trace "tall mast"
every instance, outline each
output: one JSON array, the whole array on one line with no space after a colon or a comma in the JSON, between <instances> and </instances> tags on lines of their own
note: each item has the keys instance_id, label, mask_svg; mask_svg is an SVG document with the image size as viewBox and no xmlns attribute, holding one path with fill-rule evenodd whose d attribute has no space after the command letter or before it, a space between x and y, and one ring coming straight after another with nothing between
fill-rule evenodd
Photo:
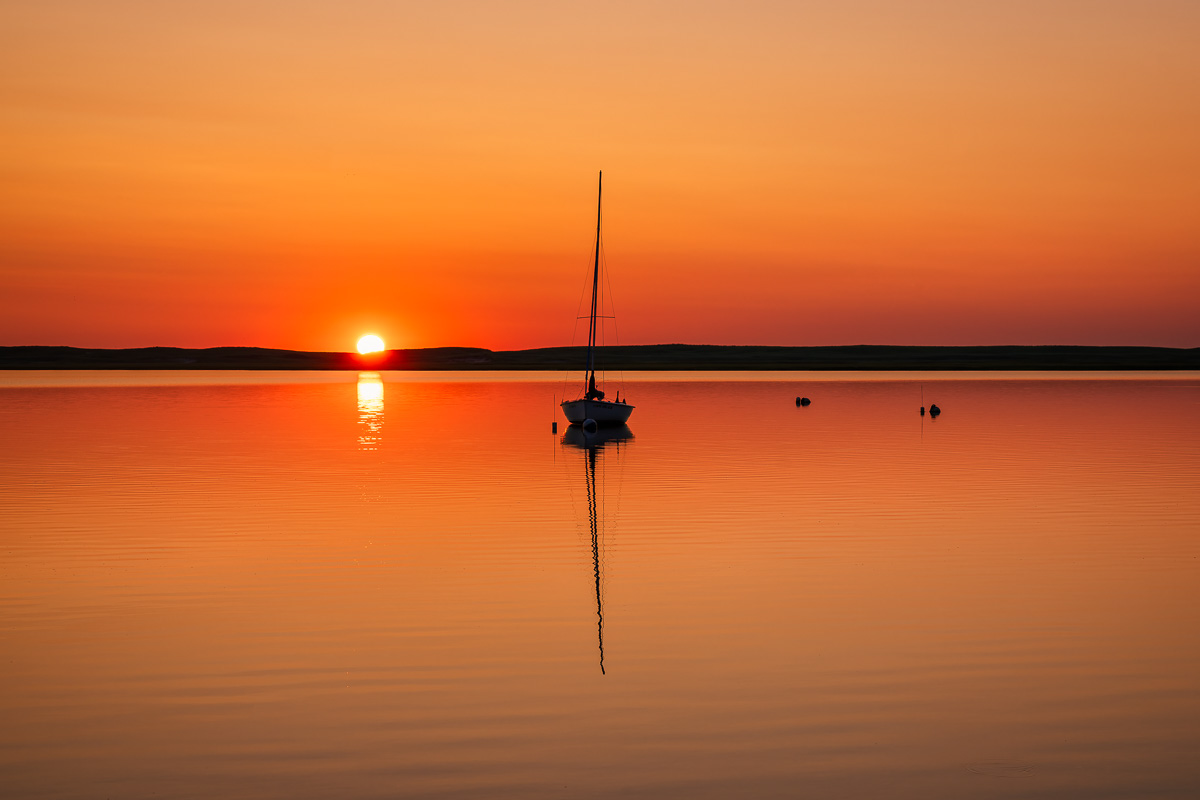
<instances>
[{"instance_id":1,"label":"tall mast","mask_svg":"<svg viewBox=\"0 0 1200 800\"><path fill-rule=\"evenodd\" d=\"M601 237L601 216L602 174L601 170L598 181L597 226L594 266L593 285L591 300L587 366L587 372L585 376L587 397L596 392L595 379L595 354L597 327L597 302Z\"/></svg>"}]
</instances>

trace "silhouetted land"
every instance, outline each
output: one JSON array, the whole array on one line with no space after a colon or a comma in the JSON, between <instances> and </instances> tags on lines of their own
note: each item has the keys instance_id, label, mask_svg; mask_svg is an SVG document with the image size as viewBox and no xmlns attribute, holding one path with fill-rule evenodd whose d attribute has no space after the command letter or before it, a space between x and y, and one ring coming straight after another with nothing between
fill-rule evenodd
<instances>
[{"instance_id":1,"label":"silhouetted land","mask_svg":"<svg viewBox=\"0 0 1200 800\"><path fill-rule=\"evenodd\" d=\"M672 344L600 348L596 363L609 370L1200 370L1200 348L1036 346L929 347L864 345L819 347L736 346ZM308 370L579 370L584 362L584 347L566 347L511 351L493 351L476 348L438 348L388 351L363 357L355 353L311 352L242 347L195 349L160 347L128 349L88 349L67 347L21 346L0 348L0 369L53 369Z\"/></svg>"}]
</instances>

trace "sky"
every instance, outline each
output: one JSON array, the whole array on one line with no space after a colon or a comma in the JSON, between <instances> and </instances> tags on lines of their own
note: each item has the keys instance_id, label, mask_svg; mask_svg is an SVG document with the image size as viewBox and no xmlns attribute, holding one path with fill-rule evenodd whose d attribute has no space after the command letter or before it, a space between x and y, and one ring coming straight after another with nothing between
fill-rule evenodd
<instances>
[{"instance_id":1,"label":"sky","mask_svg":"<svg viewBox=\"0 0 1200 800\"><path fill-rule=\"evenodd\" d=\"M1055 344L1200 346L1200 5L1191 0L1043 2L413 2L0 0L0 344L105 347L237 345L346 352L368 331L395 347L468 346L511 349L569 344L593 257L597 172L604 170L604 248L622 344Z\"/></svg>"}]
</instances>

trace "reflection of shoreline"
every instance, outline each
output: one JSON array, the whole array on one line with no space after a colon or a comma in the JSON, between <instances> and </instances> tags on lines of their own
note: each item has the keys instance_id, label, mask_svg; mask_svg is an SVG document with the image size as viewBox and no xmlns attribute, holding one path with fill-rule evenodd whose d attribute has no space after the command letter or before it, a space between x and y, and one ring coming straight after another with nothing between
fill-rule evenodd
<instances>
[{"instance_id":1,"label":"reflection of shoreline","mask_svg":"<svg viewBox=\"0 0 1200 800\"><path fill-rule=\"evenodd\" d=\"M382 430L384 423L384 388L381 376L377 373L360 373L357 386L359 438L358 442L360 450L377 450L382 440Z\"/></svg>"}]
</instances>

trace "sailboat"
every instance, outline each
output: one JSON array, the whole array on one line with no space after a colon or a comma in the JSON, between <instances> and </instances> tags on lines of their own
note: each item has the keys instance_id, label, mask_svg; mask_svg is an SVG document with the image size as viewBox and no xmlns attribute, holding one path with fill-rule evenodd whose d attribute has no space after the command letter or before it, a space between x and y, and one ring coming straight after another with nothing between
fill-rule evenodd
<instances>
[{"instance_id":1,"label":"sailboat","mask_svg":"<svg viewBox=\"0 0 1200 800\"><path fill-rule=\"evenodd\" d=\"M623 401L605 399L605 393L597 387L595 365L598 313L598 294L600 290L599 274L600 268L602 171L598 181L598 194L596 240L589 322L589 331L584 390L582 396L574 400L565 400L560 404L564 414L571 424L580 424L587 428L593 425L617 425L626 423L635 407Z\"/></svg>"}]
</instances>

